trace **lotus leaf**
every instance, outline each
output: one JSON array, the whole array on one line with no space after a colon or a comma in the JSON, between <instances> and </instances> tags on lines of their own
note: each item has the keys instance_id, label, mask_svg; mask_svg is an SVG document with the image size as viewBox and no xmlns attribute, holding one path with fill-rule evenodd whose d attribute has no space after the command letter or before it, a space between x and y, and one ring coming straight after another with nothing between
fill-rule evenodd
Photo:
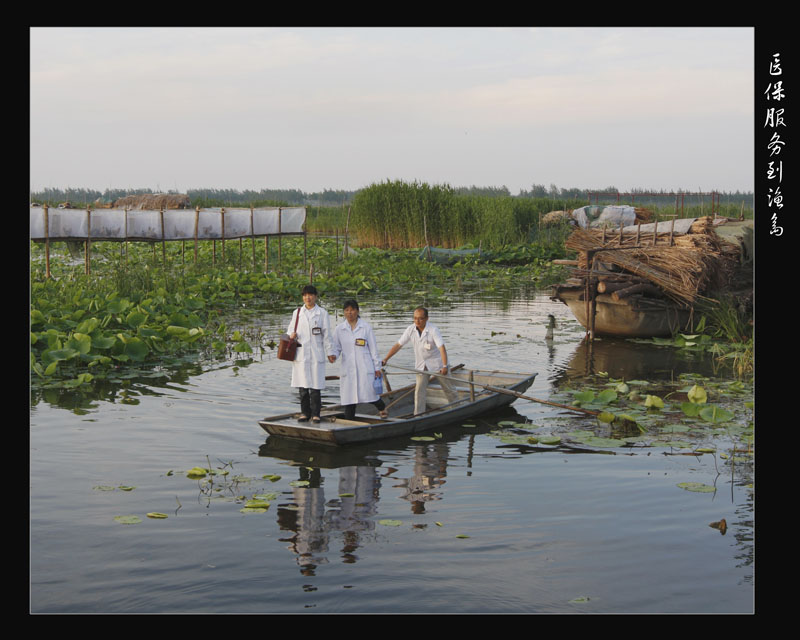
<instances>
[{"instance_id":1,"label":"lotus leaf","mask_svg":"<svg viewBox=\"0 0 800 640\"><path fill-rule=\"evenodd\" d=\"M702 404L707 402L707 394L704 388L697 385L692 386L687 395L691 403L696 404Z\"/></svg>"},{"instance_id":2,"label":"lotus leaf","mask_svg":"<svg viewBox=\"0 0 800 640\"><path fill-rule=\"evenodd\" d=\"M616 401L618 397L617 393L614 390L608 389L601 391L597 396L597 400L603 404L607 404Z\"/></svg>"},{"instance_id":3,"label":"lotus leaf","mask_svg":"<svg viewBox=\"0 0 800 640\"><path fill-rule=\"evenodd\" d=\"M700 405L690 402L681 402L681 408L685 414L689 417L697 417L700 412Z\"/></svg>"},{"instance_id":4,"label":"lotus leaf","mask_svg":"<svg viewBox=\"0 0 800 640\"><path fill-rule=\"evenodd\" d=\"M113 520L122 524L136 524L141 523L141 519L135 515L127 515L123 516L116 516Z\"/></svg>"},{"instance_id":5,"label":"lotus leaf","mask_svg":"<svg viewBox=\"0 0 800 640\"><path fill-rule=\"evenodd\" d=\"M379 524L386 526L400 526L403 522L399 520L389 519L383 519L378 521L378 525Z\"/></svg>"},{"instance_id":6,"label":"lotus leaf","mask_svg":"<svg viewBox=\"0 0 800 640\"><path fill-rule=\"evenodd\" d=\"M155 512L150 512L146 514L147 517L153 519L164 519L168 518L168 515L163 513Z\"/></svg>"},{"instance_id":7,"label":"lotus leaf","mask_svg":"<svg viewBox=\"0 0 800 640\"><path fill-rule=\"evenodd\" d=\"M607 448L620 447L626 444L625 440L612 438L607 438L596 436L590 436L579 439L579 442L588 446L602 448Z\"/></svg>"},{"instance_id":8,"label":"lotus leaf","mask_svg":"<svg viewBox=\"0 0 800 640\"><path fill-rule=\"evenodd\" d=\"M701 483L693 482L681 482L677 486L688 491L695 492L701 492L706 493L715 492L716 488L712 486Z\"/></svg>"},{"instance_id":9,"label":"lotus leaf","mask_svg":"<svg viewBox=\"0 0 800 640\"><path fill-rule=\"evenodd\" d=\"M253 499L244 504L246 508L255 509L263 509L265 510L269 508L271 504L270 502L262 500Z\"/></svg>"},{"instance_id":10,"label":"lotus leaf","mask_svg":"<svg viewBox=\"0 0 800 640\"><path fill-rule=\"evenodd\" d=\"M700 410L700 417L708 422L715 423L721 423L729 421L734 417L733 413L723 408L712 405L709 405Z\"/></svg>"},{"instance_id":11,"label":"lotus leaf","mask_svg":"<svg viewBox=\"0 0 800 640\"><path fill-rule=\"evenodd\" d=\"M647 395L644 403L646 407L651 408L655 408L659 409L664 407L664 402L660 397L652 395Z\"/></svg>"}]
</instances>

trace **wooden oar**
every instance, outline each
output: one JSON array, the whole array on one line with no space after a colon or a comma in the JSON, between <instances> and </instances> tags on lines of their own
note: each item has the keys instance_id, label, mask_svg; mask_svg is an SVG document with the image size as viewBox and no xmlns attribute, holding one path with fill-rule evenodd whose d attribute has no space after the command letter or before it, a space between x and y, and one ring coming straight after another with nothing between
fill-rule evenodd
<instances>
[{"instance_id":1,"label":"wooden oar","mask_svg":"<svg viewBox=\"0 0 800 640\"><path fill-rule=\"evenodd\" d=\"M519 398L547 405L565 409L594 416L598 416L600 412L543 400L524 395L518 392L503 388L472 381L465 381L459 378L453 378L441 374L402 367L395 365L385 365L415 373L429 375L474 385L496 393L498 393L515 396Z\"/></svg>"}]
</instances>

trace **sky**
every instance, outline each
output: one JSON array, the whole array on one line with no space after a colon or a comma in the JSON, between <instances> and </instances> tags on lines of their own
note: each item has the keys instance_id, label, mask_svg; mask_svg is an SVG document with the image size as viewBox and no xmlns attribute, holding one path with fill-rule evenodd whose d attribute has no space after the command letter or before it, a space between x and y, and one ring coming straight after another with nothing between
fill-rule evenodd
<instances>
[{"instance_id":1,"label":"sky","mask_svg":"<svg viewBox=\"0 0 800 640\"><path fill-rule=\"evenodd\" d=\"M513 195L537 185L586 188L747 191L754 189L754 28L610 28L69 28L30 29L30 188L146 189L186 191L190 189L298 189L308 192L336 189L355 190L389 179L461 186L506 186Z\"/></svg>"}]
</instances>

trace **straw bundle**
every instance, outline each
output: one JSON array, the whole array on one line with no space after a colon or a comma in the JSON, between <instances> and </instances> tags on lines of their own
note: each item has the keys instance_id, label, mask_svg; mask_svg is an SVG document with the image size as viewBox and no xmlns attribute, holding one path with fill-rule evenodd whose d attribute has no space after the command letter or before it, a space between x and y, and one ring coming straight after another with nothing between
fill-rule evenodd
<instances>
[{"instance_id":1,"label":"straw bundle","mask_svg":"<svg viewBox=\"0 0 800 640\"><path fill-rule=\"evenodd\" d=\"M565 222L576 224L572 216L571 211L559 210L551 211L544 215L541 220L542 226L548 226L561 224Z\"/></svg>"},{"instance_id":2,"label":"straw bundle","mask_svg":"<svg viewBox=\"0 0 800 640\"><path fill-rule=\"evenodd\" d=\"M576 229L566 241L564 246L578 252L578 269L591 270L587 252L601 250L597 257L605 269L616 268L628 274L643 278L659 288L666 296L679 303L693 304L698 296L724 285L732 275L736 262L729 247L712 233L704 233L677 235L673 238L674 246L669 245L669 234L663 234L664 243L659 245L662 234L658 234L656 246L650 246L652 234L638 245L634 244L637 236L623 234L621 245L619 235L610 234L602 242L602 232Z\"/></svg>"},{"instance_id":3,"label":"straw bundle","mask_svg":"<svg viewBox=\"0 0 800 640\"><path fill-rule=\"evenodd\" d=\"M174 209L184 209L190 207L190 199L188 195L182 194L141 194L126 196L115 201L114 208L142 209L147 210Z\"/></svg>"}]
</instances>

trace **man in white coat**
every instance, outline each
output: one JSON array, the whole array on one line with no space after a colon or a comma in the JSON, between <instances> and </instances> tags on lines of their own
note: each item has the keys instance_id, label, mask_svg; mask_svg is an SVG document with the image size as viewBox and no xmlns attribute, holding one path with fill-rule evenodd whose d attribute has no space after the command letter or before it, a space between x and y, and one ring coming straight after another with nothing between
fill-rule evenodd
<instances>
[{"instance_id":1,"label":"man in white coat","mask_svg":"<svg viewBox=\"0 0 800 640\"><path fill-rule=\"evenodd\" d=\"M385 404L380 397L376 387L380 388L382 374L377 345L372 327L360 317L357 300L349 299L343 304L343 312L345 320L336 327L333 333L332 342L333 353L335 357L341 356L340 379L340 398L345 410L345 419L352 420L355 416L357 403L373 403L379 411L382 418L386 418Z\"/></svg>"},{"instance_id":2,"label":"man in white coat","mask_svg":"<svg viewBox=\"0 0 800 640\"><path fill-rule=\"evenodd\" d=\"M335 361L330 341L329 316L326 310L316 304L318 295L317 290L313 285L306 285L302 291L304 305L294 312L287 332L292 337L296 337L299 343L296 357L293 362L291 386L299 389L302 416L299 421L304 422L310 419L316 423L320 422L321 402L321 390L325 388L325 357L331 362Z\"/></svg>"},{"instance_id":3,"label":"man in white coat","mask_svg":"<svg viewBox=\"0 0 800 640\"><path fill-rule=\"evenodd\" d=\"M396 344L392 347L382 363L384 365L403 346L409 342L413 345L415 357L415 369L419 371L432 371L446 376L449 368L447 351L440 330L434 325L428 321L428 310L421 306L414 310L414 323L407 328ZM427 410L427 388L430 376L423 374L418 374L416 379L415 400L415 415L423 413ZM451 382L443 378L438 378L449 402L457 401L457 393Z\"/></svg>"}]
</instances>

